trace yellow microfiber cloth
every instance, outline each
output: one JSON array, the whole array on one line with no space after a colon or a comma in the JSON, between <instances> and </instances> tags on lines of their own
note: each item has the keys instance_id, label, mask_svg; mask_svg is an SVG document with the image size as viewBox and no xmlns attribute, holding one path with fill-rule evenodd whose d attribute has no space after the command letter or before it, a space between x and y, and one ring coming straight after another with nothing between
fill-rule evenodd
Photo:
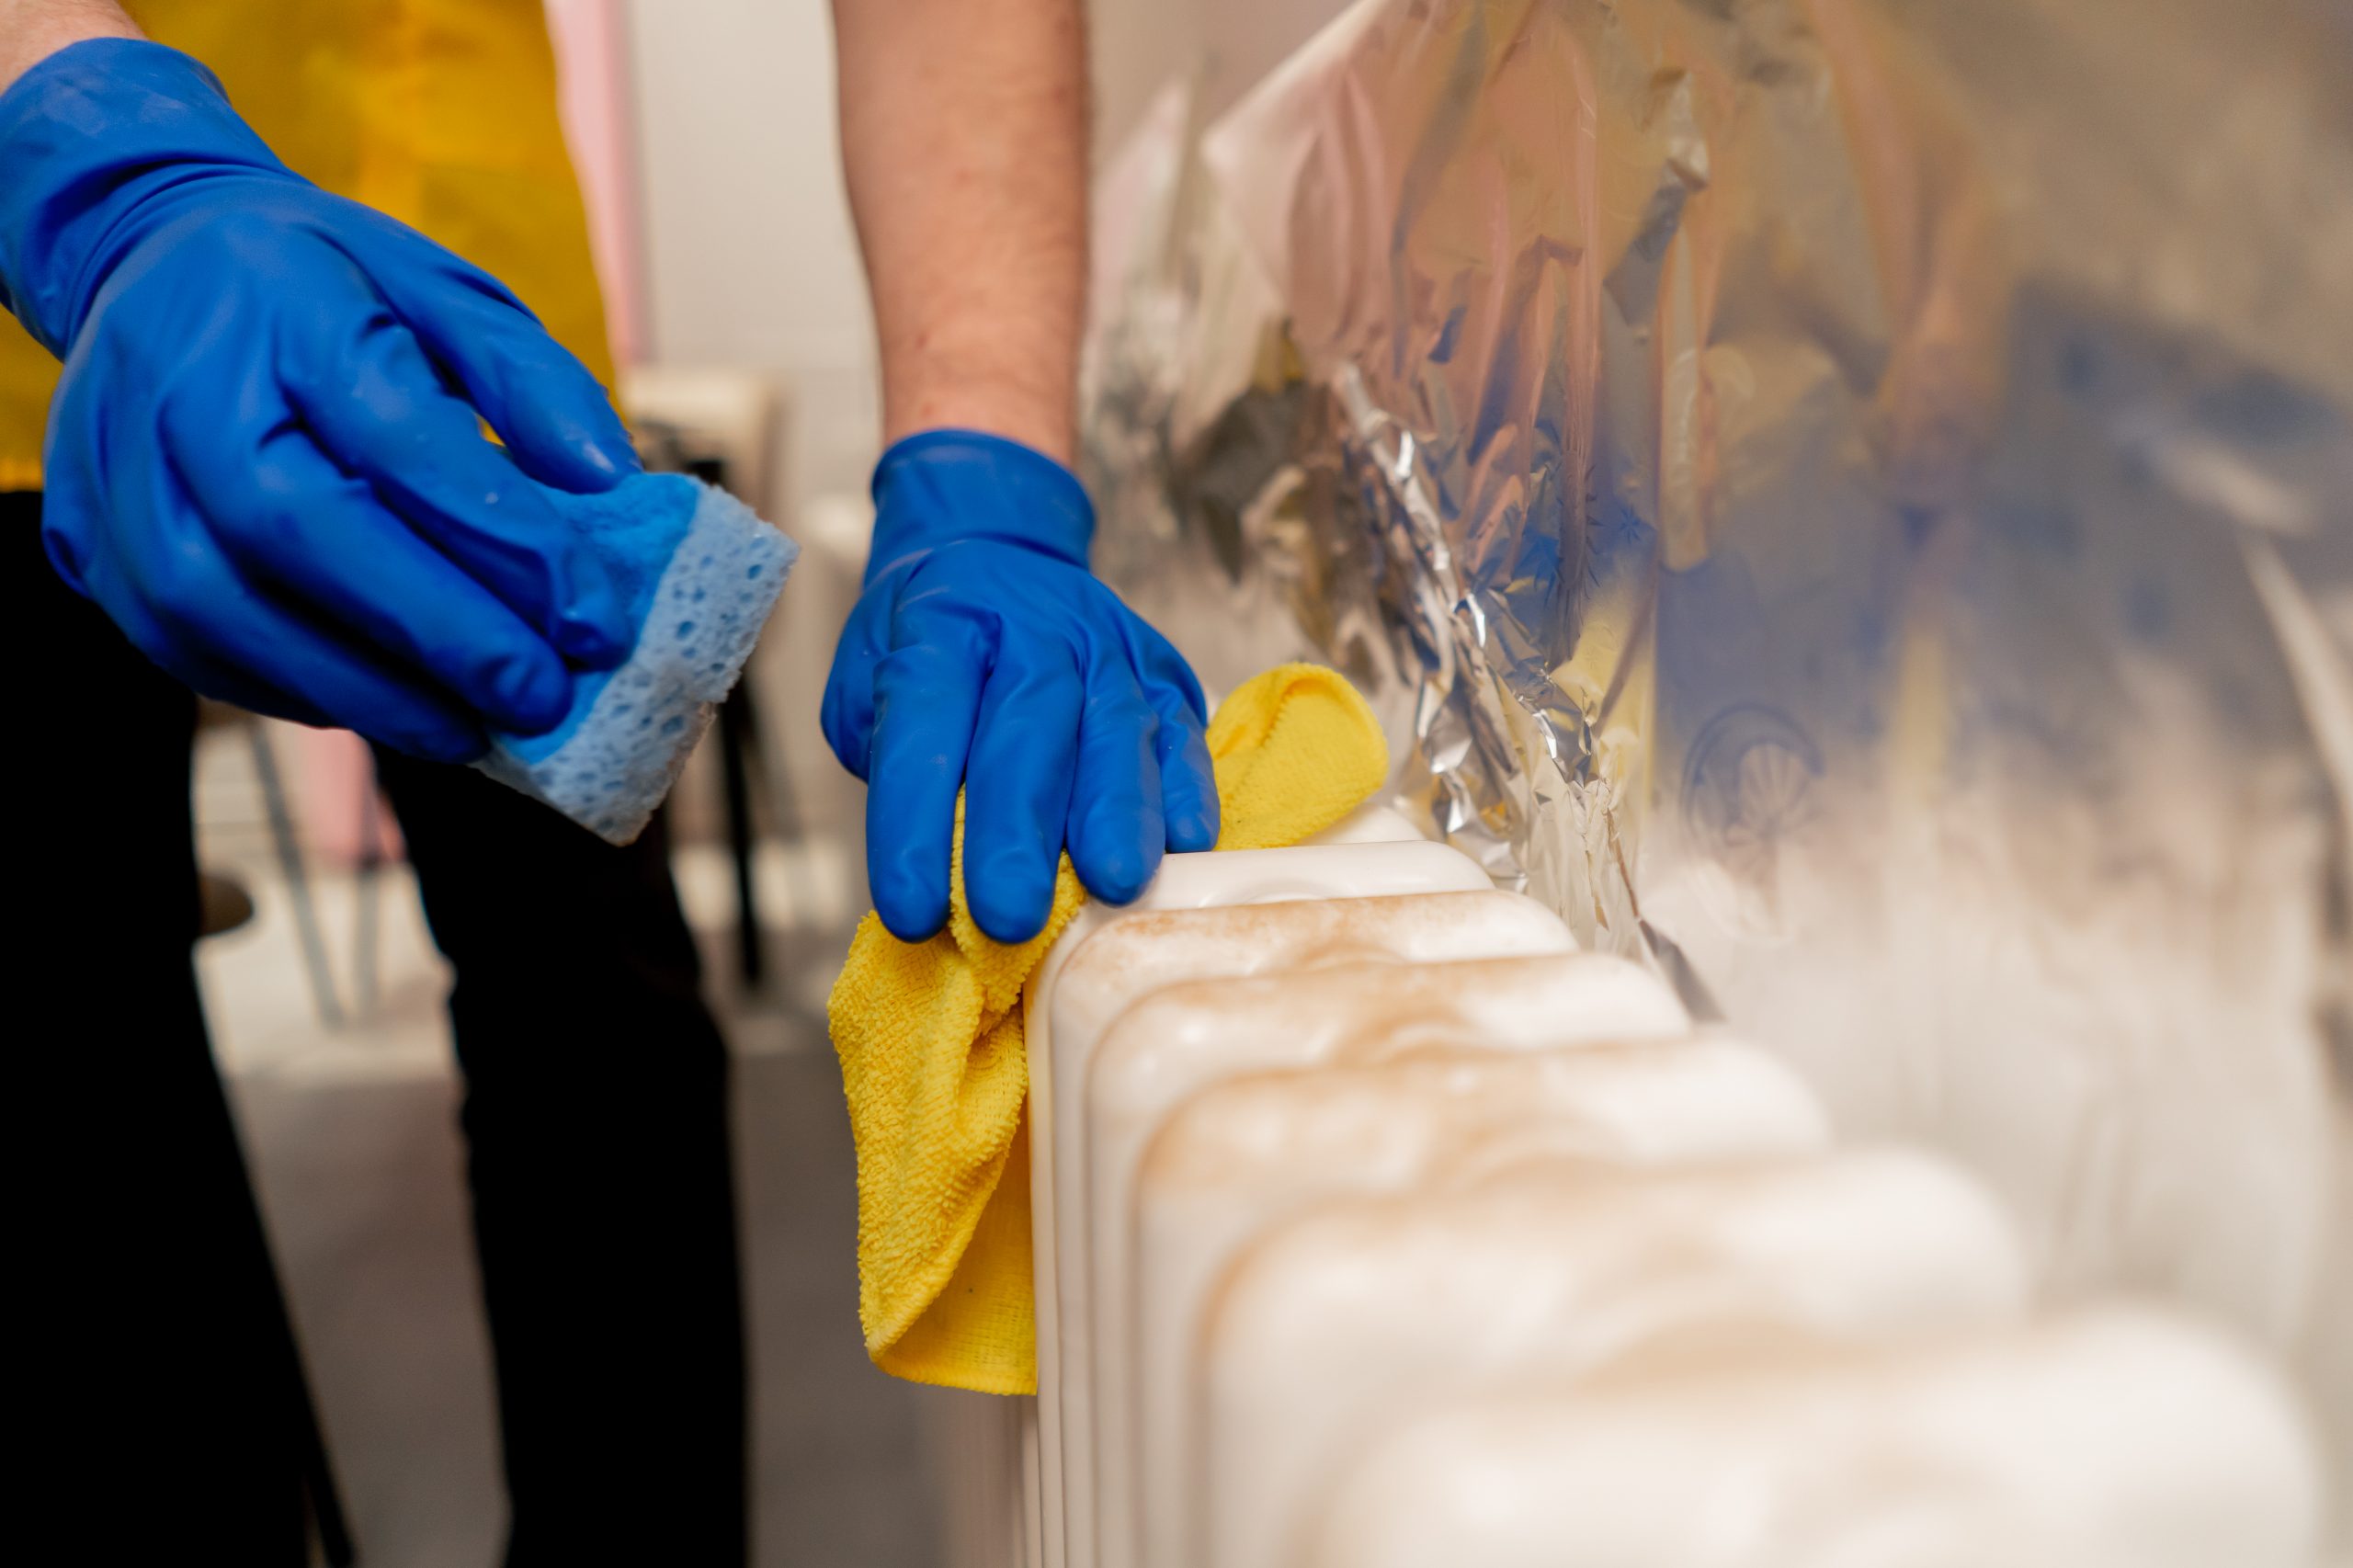
<instances>
[{"instance_id":1,"label":"yellow microfiber cloth","mask_svg":"<svg viewBox=\"0 0 2353 1568\"><path fill-rule=\"evenodd\" d=\"M1035 1392L1036 1364L1026 1119L1027 1076L1021 989L1086 896L1064 856L1048 922L1037 937L1014 947L987 938L970 917L962 881L961 804L948 927L923 944L899 942L870 912L859 926L829 1001L830 1031L841 1063L858 1167L860 1315L870 1356L882 1370L914 1381L1007 1395ZM1385 740L1365 700L1334 670L1288 664L1252 678L1220 705L1206 732L1222 807L1219 850L1287 846L1337 823L1381 787L1388 770Z\"/></svg>"}]
</instances>

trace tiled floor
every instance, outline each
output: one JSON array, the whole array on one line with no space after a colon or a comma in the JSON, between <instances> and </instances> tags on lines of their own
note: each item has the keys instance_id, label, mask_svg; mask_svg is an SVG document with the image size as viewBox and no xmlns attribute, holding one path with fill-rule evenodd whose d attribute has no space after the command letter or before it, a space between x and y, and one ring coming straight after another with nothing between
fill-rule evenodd
<instances>
[{"instance_id":1,"label":"tiled floor","mask_svg":"<svg viewBox=\"0 0 2353 1568\"><path fill-rule=\"evenodd\" d=\"M381 889L375 1007L335 1030L322 1027L295 940L290 902L252 824L217 808L208 824L208 861L233 864L256 894L257 920L201 949L208 998L367 1568L486 1568L496 1562L502 1526L485 1342L475 1305L451 1074L439 1007L442 978L404 876L391 873ZM788 1005L723 1009L738 1061L738 1153L753 1337L756 1562L917 1568L938 1561L932 1433L947 1395L887 1380L866 1363L856 1322L854 1173L835 1066L812 1006L839 953L847 875L837 855L780 867L805 896L782 947ZM345 1005L352 1003L356 890L348 875L317 876L315 899ZM724 870L703 857L682 866L682 882L699 926L726 915Z\"/></svg>"}]
</instances>

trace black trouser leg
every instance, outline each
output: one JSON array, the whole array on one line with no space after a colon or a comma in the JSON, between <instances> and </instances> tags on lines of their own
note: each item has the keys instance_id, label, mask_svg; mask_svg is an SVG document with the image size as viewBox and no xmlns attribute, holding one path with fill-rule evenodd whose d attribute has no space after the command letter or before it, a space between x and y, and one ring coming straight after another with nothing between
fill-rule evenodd
<instances>
[{"instance_id":1,"label":"black trouser leg","mask_svg":"<svg viewBox=\"0 0 2353 1568\"><path fill-rule=\"evenodd\" d=\"M19 750L8 784L19 868L17 973L29 1020L9 1050L18 1201L29 1252L13 1262L14 1297L28 1308L9 1406L15 1446L32 1461L17 1486L22 1539L51 1539L61 1561L304 1562L301 1407L273 1270L202 1016L190 956L199 917L188 785L194 698L131 648L102 614L59 582L40 550L36 495L0 495L0 588Z\"/></svg>"},{"instance_id":2,"label":"black trouser leg","mask_svg":"<svg viewBox=\"0 0 2353 1568\"><path fill-rule=\"evenodd\" d=\"M497 1369L506 1468L514 1509L509 1568L600 1562L700 1565L742 1562L745 1541L744 1361L723 1043L699 996L698 960L672 886L660 822L629 849L613 849L549 810L474 773L378 752L378 769L399 817L436 940L458 971L450 1006L466 1086L464 1111L478 1246Z\"/></svg>"}]
</instances>

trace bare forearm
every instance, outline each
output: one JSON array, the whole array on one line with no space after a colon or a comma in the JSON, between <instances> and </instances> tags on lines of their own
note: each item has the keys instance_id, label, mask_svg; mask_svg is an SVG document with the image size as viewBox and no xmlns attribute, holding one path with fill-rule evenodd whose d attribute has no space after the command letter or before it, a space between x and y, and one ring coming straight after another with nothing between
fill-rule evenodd
<instances>
[{"instance_id":1,"label":"bare forearm","mask_svg":"<svg viewBox=\"0 0 2353 1568\"><path fill-rule=\"evenodd\" d=\"M30 67L67 44L97 38L137 38L143 36L112 0L0 0L0 91L4 91Z\"/></svg>"},{"instance_id":2,"label":"bare forearm","mask_svg":"<svg viewBox=\"0 0 2353 1568\"><path fill-rule=\"evenodd\" d=\"M1012 437L1068 462L1074 448L1075 368L1086 271L1086 85L1082 0L835 0L845 167L875 308L883 381L886 440L942 425L976 428Z\"/></svg>"}]
</instances>

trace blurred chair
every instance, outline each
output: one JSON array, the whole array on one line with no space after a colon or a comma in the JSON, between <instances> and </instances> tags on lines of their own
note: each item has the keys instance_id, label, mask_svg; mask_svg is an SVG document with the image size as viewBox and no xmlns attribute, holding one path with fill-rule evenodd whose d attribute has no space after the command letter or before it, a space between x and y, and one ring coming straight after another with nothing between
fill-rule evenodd
<instances>
[{"instance_id":1,"label":"blurred chair","mask_svg":"<svg viewBox=\"0 0 2353 1568\"><path fill-rule=\"evenodd\" d=\"M300 752L301 799L288 790L267 727L233 708L207 704L207 722L244 727L274 850L285 881L308 976L322 1023L338 1028L347 1017L305 869L305 847L354 872L353 998L359 1015L371 1009L375 994L381 869L402 855L397 827L386 814L364 741L342 732L305 732ZM764 514L773 515L785 402L771 381L756 373L720 369L647 367L626 373L622 393L648 468L686 473L733 493ZM716 763L720 771L720 828L730 857L737 906L736 959L740 981L747 991L761 991L768 975L767 937L761 919L756 850L763 815L777 837L790 843L802 827L789 768L770 766L756 683L748 670L718 715ZM228 878L208 892L207 911L233 928L240 906L249 918L252 900Z\"/></svg>"},{"instance_id":2,"label":"blurred chair","mask_svg":"<svg viewBox=\"0 0 2353 1568\"><path fill-rule=\"evenodd\" d=\"M288 791L267 727L224 705L206 704L208 723L244 726L276 857L286 882L301 949L320 1018L327 1028L341 1028L347 1017L305 869L304 846L354 872L356 903L352 960L353 998L359 1015L371 1010L375 997L381 869L402 854L396 825L388 819L364 742L344 732L308 732L300 749L301 801ZM651 470L687 473L734 494L764 514L770 513L785 404L773 381L756 373L722 369L645 367L626 373L622 391L644 462ZM764 811L779 838L796 838L800 825L789 773L767 766L756 684L748 673L720 710L717 724L722 828L732 863L737 906L736 954L739 977L746 991L761 991L767 977L767 943L759 914L756 857L759 816ZM222 878L206 907L230 921L244 891Z\"/></svg>"},{"instance_id":3,"label":"blurred chair","mask_svg":"<svg viewBox=\"0 0 2353 1568\"><path fill-rule=\"evenodd\" d=\"M763 515L772 515L786 403L771 379L755 372L717 368L644 365L623 373L621 401L631 420L642 460L651 470L686 473L729 492ZM764 750L756 678L750 668L721 708L716 727L722 792L722 829L733 868L737 907L736 954L739 981L749 993L763 990L767 977L767 947L757 895L756 809L763 800L778 837L790 841L800 835L789 770L770 767Z\"/></svg>"}]
</instances>

